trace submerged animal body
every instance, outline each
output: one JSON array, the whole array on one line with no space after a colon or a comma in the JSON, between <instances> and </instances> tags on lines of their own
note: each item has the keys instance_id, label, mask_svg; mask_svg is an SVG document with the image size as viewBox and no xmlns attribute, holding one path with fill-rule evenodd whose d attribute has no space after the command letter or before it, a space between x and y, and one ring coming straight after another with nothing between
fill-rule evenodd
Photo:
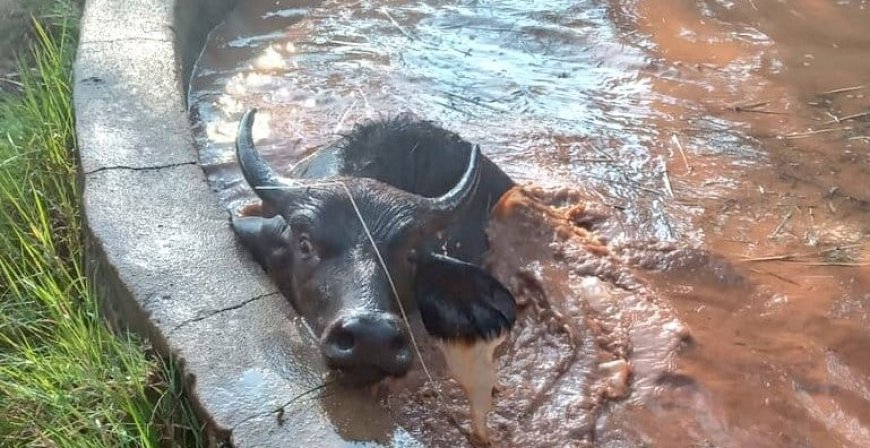
<instances>
[{"instance_id":1,"label":"submerged animal body","mask_svg":"<svg viewBox=\"0 0 870 448\"><path fill-rule=\"evenodd\" d=\"M327 365L342 372L351 382L367 383L407 373L413 361L409 331L401 314L418 311L427 332L441 341L473 343L496 340L512 327L517 316L514 296L480 266L487 248L486 228L491 208L515 183L473 145L432 123L404 116L361 125L334 145L321 150L299 163L287 177L281 177L256 153L251 134L255 111L250 109L241 120L235 149L244 178L263 202L263 216L233 216L232 225L238 236L314 330Z\"/></svg>"}]
</instances>

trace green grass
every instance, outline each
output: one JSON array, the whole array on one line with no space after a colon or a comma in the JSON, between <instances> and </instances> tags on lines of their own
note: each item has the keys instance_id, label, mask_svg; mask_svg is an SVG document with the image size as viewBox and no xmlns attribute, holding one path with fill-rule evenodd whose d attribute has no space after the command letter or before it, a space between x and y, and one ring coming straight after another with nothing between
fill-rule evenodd
<instances>
[{"instance_id":1,"label":"green grass","mask_svg":"<svg viewBox=\"0 0 870 448\"><path fill-rule=\"evenodd\" d=\"M98 300L84 277L82 223L76 188L74 117L71 102L71 64L75 49L78 3L70 0L52 0L52 14L35 19L30 47L21 60L21 91L0 98L0 446L91 447L203 446L202 433L188 403L182 398L178 372L159 359L146 355L147 347L133 336L113 334L103 323Z\"/></svg>"}]
</instances>

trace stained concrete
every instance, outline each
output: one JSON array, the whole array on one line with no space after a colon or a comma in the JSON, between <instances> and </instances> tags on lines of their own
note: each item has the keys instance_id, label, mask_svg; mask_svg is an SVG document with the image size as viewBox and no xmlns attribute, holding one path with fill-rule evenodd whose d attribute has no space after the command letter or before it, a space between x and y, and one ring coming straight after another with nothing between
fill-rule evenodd
<instances>
[{"instance_id":1,"label":"stained concrete","mask_svg":"<svg viewBox=\"0 0 870 448\"><path fill-rule=\"evenodd\" d=\"M80 140L94 143L79 155L82 169L86 174L110 167L146 168L188 163L193 163L197 160L187 122L187 113L179 80L177 62L165 57L174 53L173 42L127 40L107 42L82 42L79 46L75 68L76 78L75 93L78 124L77 130Z\"/></svg>"},{"instance_id":2,"label":"stained concrete","mask_svg":"<svg viewBox=\"0 0 870 448\"><path fill-rule=\"evenodd\" d=\"M150 40L168 42L174 41L173 15L174 2L162 0L87 0L81 21L80 42L86 43L97 42L112 42L124 40L137 41Z\"/></svg>"},{"instance_id":3,"label":"stained concrete","mask_svg":"<svg viewBox=\"0 0 870 448\"><path fill-rule=\"evenodd\" d=\"M259 268L252 263L240 263L240 248L235 239L224 236L229 215L206 202L190 202L188 194L196 191L202 182L201 169L194 164L142 170L118 169L106 170L89 175L83 194L84 212L95 243L104 249L113 248L105 257L136 297L153 324L171 331L193 320L203 319L215 311L234 307L253 298L277 293L276 288L258 272Z\"/></svg>"},{"instance_id":4,"label":"stained concrete","mask_svg":"<svg viewBox=\"0 0 870 448\"><path fill-rule=\"evenodd\" d=\"M142 333L163 355L175 357L184 370L186 390L205 421L212 445L245 447L360 446L350 440L367 440L364 446L419 446L366 394L333 386L322 387L326 371L310 335L277 289L239 244L229 227L229 214L218 204L198 164L185 103L186 80L208 32L233 4L228 0L92 0L86 4L74 76L74 91L80 167L79 176L86 228L88 276L106 300L106 310L112 324Z\"/></svg>"}]
</instances>

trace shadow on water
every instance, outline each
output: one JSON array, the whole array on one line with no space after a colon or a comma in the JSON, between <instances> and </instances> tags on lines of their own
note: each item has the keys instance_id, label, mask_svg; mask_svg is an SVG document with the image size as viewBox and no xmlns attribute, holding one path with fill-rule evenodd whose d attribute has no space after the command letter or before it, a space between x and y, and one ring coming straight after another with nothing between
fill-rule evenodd
<instances>
[{"instance_id":1,"label":"shadow on water","mask_svg":"<svg viewBox=\"0 0 870 448\"><path fill-rule=\"evenodd\" d=\"M213 32L191 80L190 105L202 163L218 196L232 210L252 200L235 166L231 145L241 112L254 105L261 110L254 133L265 156L283 170L362 120L407 112L436 121L473 142L518 181L548 188L538 199L553 206L579 202L594 210L613 259L591 258L587 241L562 240L570 256L556 264L549 235L540 235L537 248L516 237L518 227L494 229L505 264L491 267L525 297L545 297L575 329L562 334L549 327L553 315L532 304L503 355L501 370L516 395L499 397L492 422L503 445L532 446L554 442L540 434L604 446L870 446L870 364L865 352L870 343L870 125L870 3L858 0L738 1L703 0L391 1L247 1ZM403 425L435 446L456 443L459 433L431 410L412 378L385 403ZM602 401L596 380L601 364L625 359L634 369L629 394ZM461 416L462 398L447 386L448 409ZM550 341L538 352L517 350L521 341ZM358 414L333 406L337 422L352 422ZM529 422L510 405L542 408ZM541 378L523 378L523 365L537 366ZM572 381L547 381L548 375L560 369ZM720 254L715 259L684 248L692 246ZM645 292L629 295L625 278Z\"/></svg>"}]
</instances>

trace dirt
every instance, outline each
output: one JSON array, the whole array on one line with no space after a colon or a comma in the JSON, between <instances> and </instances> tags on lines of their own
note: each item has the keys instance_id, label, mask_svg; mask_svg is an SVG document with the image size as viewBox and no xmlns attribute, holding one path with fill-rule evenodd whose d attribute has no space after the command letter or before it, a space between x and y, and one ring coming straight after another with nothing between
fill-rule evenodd
<instances>
[{"instance_id":1,"label":"dirt","mask_svg":"<svg viewBox=\"0 0 870 448\"><path fill-rule=\"evenodd\" d=\"M212 34L191 82L191 112L201 148L200 158L220 199L232 209L249 200L231 155L236 123L243 110L254 105L261 110L255 135L266 156L283 170L362 120L407 111L436 121L482 147L483 151L527 189L515 207L501 207L491 230L494 255L488 268L514 290L524 307L516 329L497 354L502 387L489 420L497 446L648 446L761 447L870 446L870 273L870 32L870 2L857 0L796 0L791 2L692 0L437 2L403 0L350 2L250 1ZM400 422L434 446L455 446L467 426L467 401L451 381L441 381L445 406L430 384L387 400Z\"/></svg>"}]
</instances>

